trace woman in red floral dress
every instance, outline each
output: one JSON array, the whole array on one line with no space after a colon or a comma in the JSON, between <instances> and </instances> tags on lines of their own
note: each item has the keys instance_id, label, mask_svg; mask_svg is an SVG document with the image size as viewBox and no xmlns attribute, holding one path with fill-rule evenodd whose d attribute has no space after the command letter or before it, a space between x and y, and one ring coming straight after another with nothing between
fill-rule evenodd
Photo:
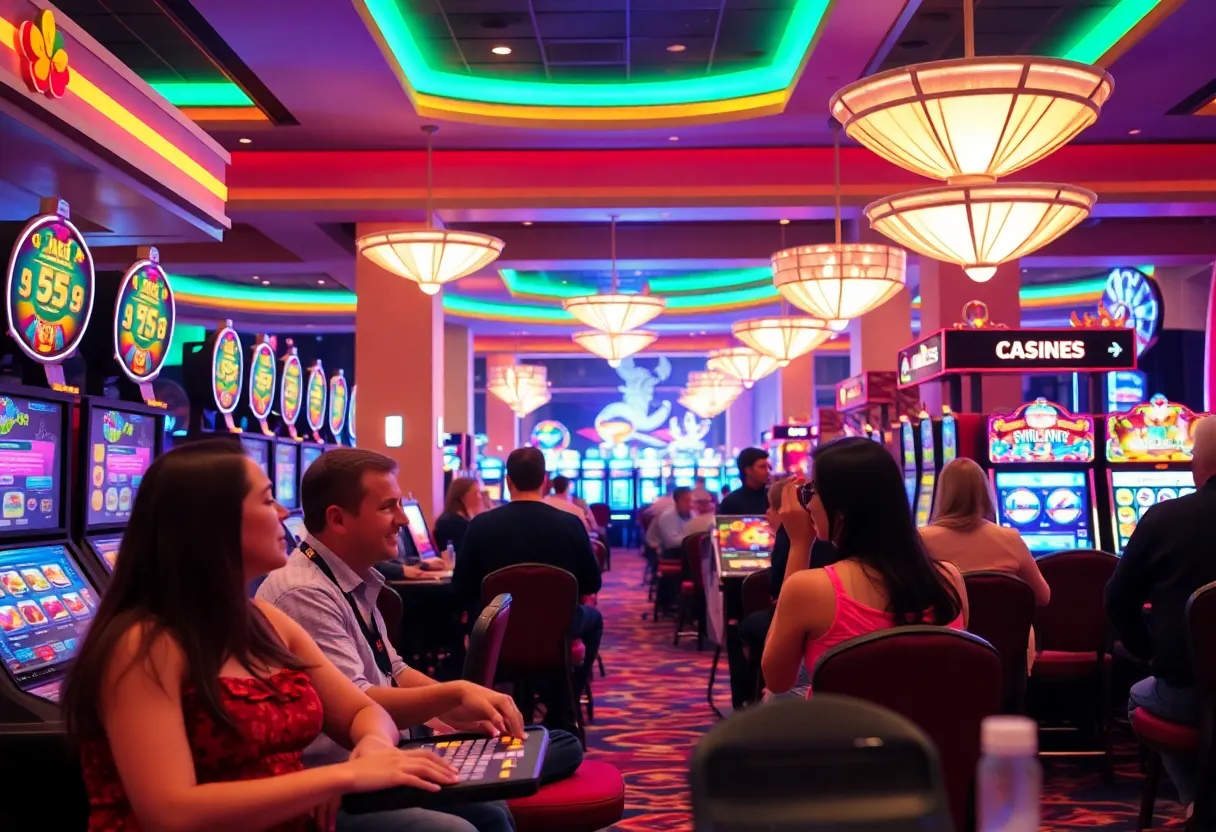
<instances>
[{"instance_id":1,"label":"woman in red floral dress","mask_svg":"<svg viewBox=\"0 0 1216 832\"><path fill-rule=\"evenodd\" d=\"M111 583L79 655L64 696L65 717L79 745L91 805L90 832L214 832L332 830L342 794L406 785L434 791L457 780L447 765L429 753L397 750L398 732L391 718L329 663L303 629L275 608L247 598L247 583L286 563L282 517L267 476L233 441L205 440L167 452L150 466L139 489ZM321 731L354 748L349 762L305 771L300 753Z\"/></svg>"}]
</instances>

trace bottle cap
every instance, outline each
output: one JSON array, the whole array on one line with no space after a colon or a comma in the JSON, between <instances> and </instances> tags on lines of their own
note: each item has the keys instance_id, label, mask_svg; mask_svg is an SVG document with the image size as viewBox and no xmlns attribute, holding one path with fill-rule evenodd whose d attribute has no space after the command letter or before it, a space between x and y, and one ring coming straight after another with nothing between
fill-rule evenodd
<instances>
[{"instance_id":1,"label":"bottle cap","mask_svg":"<svg viewBox=\"0 0 1216 832\"><path fill-rule=\"evenodd\" d=\"M1034 720L1019 716L990 716L983 720L981 730L982 752L986 755L1010 756L1036 755L1038 750L1038 725Z\"/></svg>"}]
</instances>

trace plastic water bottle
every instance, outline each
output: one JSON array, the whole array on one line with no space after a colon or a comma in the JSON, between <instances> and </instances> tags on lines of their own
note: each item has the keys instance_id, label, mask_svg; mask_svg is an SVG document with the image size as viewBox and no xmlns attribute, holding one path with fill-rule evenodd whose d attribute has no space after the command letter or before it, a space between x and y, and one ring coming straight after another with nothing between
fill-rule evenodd
<instances>
[{"instance_id":1,"label":"plastic water bottle","mask_svg":"<svg viewBox=\"0 0 1216 832\"><path fill-rule=\"evenodd\" d=\"M1038 758L1038 726L1032 719L1016 716L991 716L983 721L981 730L982 756L978 767L977 786L979 821L977 825L978 832L1037 832L1039 827L1042 771Z\"/></svg>"},{"instance_id":2,"label":"plastic water bottle","mask_svg":"<svg viewBox=\"0 0 1216 832\"><path fill-rule=\"evenodd\" d=\"M452 542L448 541L445 548L444 555L445 560L449 567L455 563L455 550Z\"/></svg>"}]
</instances>

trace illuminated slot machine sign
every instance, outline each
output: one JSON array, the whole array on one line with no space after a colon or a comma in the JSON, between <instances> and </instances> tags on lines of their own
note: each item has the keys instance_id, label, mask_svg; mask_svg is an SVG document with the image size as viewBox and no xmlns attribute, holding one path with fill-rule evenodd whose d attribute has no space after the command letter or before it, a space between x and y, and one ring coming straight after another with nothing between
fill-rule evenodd
<instances>
[{"instance_id":1,"label":"illuminated slot machine sign","mask_svg":"<svg viewBox=\"0 0 1216 832\"><path fill-rule=\"evenodd\" d=\"M1118 554L1123 551L1140 519L1156 504L1195 492L1190 465L1193 453L1194 429L1203 414L1196 414L1183 405L1170 402L1159 395L1120 414L1110 414L1107 418L1106 460L1108 465L1112 536Z\"/></svg>"},{"instance_id":2,"label":"illuminated slot machine sign","mask_svg":"<svg viewBox=\"0 0 1216 832\"><path fill-rule=\"evenodd\" d=\"M337 373L329 379L329 403L327 425L335 444L341 444L343 432L346 426L348 413L349 391L348 384L342 369L338 369Z\"/></svg>"},{"instance_id":3,"label":"illuminated slot machine sign","mask_svg":"<svg viewBox=\"0 0 1216 832\"><path fill-rule=\"evenodd\" d=\"M121 280L114 312L114 353L125 376L140 387L145 400L154 399L150 385L158 376L167 359L175 328L176 312L174 295L167 275L161 267L157 248L149 248L147 255L130 266Z\"/></svg>"},{"instance_id":4,"label":"illuminated slot machine sign","mask_svg":"<svg viewBox=\"0 0 1216 832\"><path fill-rule=\"evenodd\" d=\"M915 520L918 527L926 526L929 522L936 482L936 474L934 424L928 413L921 413L919 428L921 447L921 474L915 504Z\"/></svg>"},{"instance_id":5,"label":"illuminated slot machine sign","mask_svg":"<svg viewBox=\"0 0 1216 832\"><path fill-rule=\"evenodd\" d=\"M1094 420L1086 416L1073 415L1058 405L1039 399L1021 406L1011 413L991 415L988 425L989 456L1000 524L1017 530L1032 553L1042 554L1062 550L1094 547L1096 526L1093 496L1093 464L1095 452Z\"/></svg>"},{"instance_id":6,"label":"illuminated slot machine sign","mask_svg":"<svg viewBox=\"0 0 1216 832\"><path fill-rule=\"evenodd\" d=\"M917 482L917 461L915 447L915 437L913 428L909 420L905 417L901 417L900 430L901 451L903 475L907 499L910 508L915 505Z\"/></svg>"},{"instance_id":7,"label":"illuminated slot machine sign","mask_svg":"<svg viewBox=\"0 0 1216 832\"><path fill-rule=\"evenodd\" d=\"M357 429L356 410L358 385L356 384L351 387L347 418L347 431L350 443L352 447L357 446Z\"/></svg>"}]
</instances>

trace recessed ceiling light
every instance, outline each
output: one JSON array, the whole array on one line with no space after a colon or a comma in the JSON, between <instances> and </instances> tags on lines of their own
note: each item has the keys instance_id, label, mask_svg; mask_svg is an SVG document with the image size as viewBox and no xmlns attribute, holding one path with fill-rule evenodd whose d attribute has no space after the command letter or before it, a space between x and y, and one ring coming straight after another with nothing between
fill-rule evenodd
<instances>
[{"instance_id":1,"label":"recessed ceiling light","mask_svg":"<svg viewBox=\"0 0 1216 832\"><path fill-rule=\"evenodd\" d=\"M491 52L494 54L502 56L510 55L512 51L511 47L503 45L492 47Z\"/></svg>"},{"instance_id":2,"label":"recessed ceiling light","mask_svg":"<svg viewBox=\"0 0 1216 832\"><path fill-rule=\"evenodd\" d=\"M779 220L779 224L782 225L786 225L790 224L790 220L787 218L783 218Z\"/></svg>"},{"instance_id":3,"label":"recessed ceiling light","mask_svg":"<svg viewBox=\"0 0 1216 832\"><path fill-rule=\"evenodd\" d=\"M669 136L669 141L673 142L677 142L679 141L679 137L677 136Z\"/></svg>"},{"instance_id":4,"label":"recessed ceiling light","mask_svg":"<svg viewBox=\"0 0 1216 832\"><path fill-rule=\"evenodd\" d=\"M268 280L264 280L260 282L262 283L262 285L266 286L270 285L270 281Z\"/></svg>"},{"instance_id":5,"label":"recessed ceiling light","mask_svg":"<svg viewBox=\"0 0 1216 832\"><path fill-rule=\"evenodd\" d=\"M323 279L318 279L317 282L320 285L324 285L326 281Z\"/></svg>"},{"instance_id":6,"label":"recessed ceiling light","mask_svg":"<svg viewBox=\"0 0 1216 832\"><path fill-rule=\"evenodd\" d=\"M251 144L253 140L247 137L242 137L238 139L239 143L244 144Z\"/></svg>"},{"instance_id":7,"label":"recessed ceiling light","mask_svg":"<svg viewBox=\"0 0 1216 832\"><path fill-rule=\"evenodd\" d=\"M256 275L255 275L251 277L253 278L252 279L256 281L260 280L260 277Z\"/></svg>"},{"instance_id":8,"label":"recessed ceiling light","mask_svg":"<svg viewBox=\"0 0 1216 832\"><path fill-rule=\"evenodd\" d=\"M1128 131L1130 136L1131 135L1139 135L1142 131L1138 128L1134 129L1132 129Z\"/></svg>"},{"instance_id":9,"label":"recessed ceiling light","mask_svg":"<svg viewBox=\"0 0 1216 832\"><path fill-rule=\"evenodd\" d=\"M532 226L534 222L530 221L523 221L522 225L527 226Z\"/></svg>"},{"instance_id":10,"label":"recessed ceiling light","mask_svg":"<svg viewBox=\"0 0 1216 832\"><path fill-rule=\"evenodd\" d=\"M672 44L665 48L669 52L675 53L679 53L685 51L687 47L682 44Z\"/></svg>"}]
</instances>

